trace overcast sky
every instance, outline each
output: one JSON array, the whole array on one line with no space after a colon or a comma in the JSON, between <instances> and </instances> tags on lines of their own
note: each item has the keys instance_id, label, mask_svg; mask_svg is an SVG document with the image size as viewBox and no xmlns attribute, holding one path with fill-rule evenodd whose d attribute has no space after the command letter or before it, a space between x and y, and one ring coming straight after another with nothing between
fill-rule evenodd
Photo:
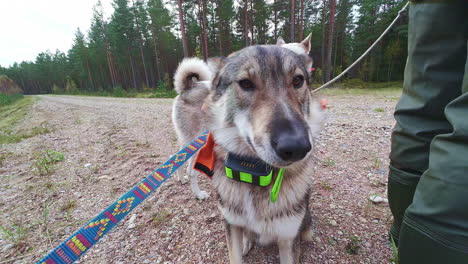
<instances>
[{"instance_id":1,"label":"overcast sky","mask_svg":"<svg viewBox=\"0 0 468 264\"><path fill-rule=\"evenodd\" d=\"M38 53L48 50L54 52L58 49L64 52L68 51L73 41L75 32L78 27L84 32L87 32L90 26L92 15L92 8L98 0L0 0L0 65L5 67L9 66L15 62L19 62L27 60L34 61ZM101 0L103 5L106 18L112 13L111 0Z\"/></svg>"}]
</instances>

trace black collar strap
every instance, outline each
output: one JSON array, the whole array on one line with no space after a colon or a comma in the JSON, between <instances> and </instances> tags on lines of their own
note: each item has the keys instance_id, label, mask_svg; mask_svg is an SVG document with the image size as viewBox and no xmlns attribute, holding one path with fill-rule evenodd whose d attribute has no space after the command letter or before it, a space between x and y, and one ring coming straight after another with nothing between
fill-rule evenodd
<instances>
[{"instance_id":1,"label":"black collar strap","mask_svg":"<svg viewBox=\"0 0 468 264\"><path fill-rule=\"evenodd\" d=\"M246 157L237 155L229 152L227 158L225 162L225 169L227 177L237 181L249 183L258 186L267 186L271 184L273 177L273 171L274 171L272 166L257 158Z\"/></svg>"}]
</instances>

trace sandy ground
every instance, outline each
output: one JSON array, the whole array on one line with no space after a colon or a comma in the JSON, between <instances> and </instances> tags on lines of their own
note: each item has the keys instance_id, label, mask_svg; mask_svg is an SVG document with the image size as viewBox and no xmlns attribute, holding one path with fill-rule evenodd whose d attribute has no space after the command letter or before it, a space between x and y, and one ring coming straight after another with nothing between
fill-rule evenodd
<instances>
[{"instance_id":1,"label":"sandy ground","mask_svg":"<svg viewBox=\"0 0 468 264\"><path fill-rule=\"evenodd\" d=\"M17 125L16 130L26 129L40 125L49 127L53 132L26 139L19 143L0 146L0 153L5 158L0 169L0 234L0 263L31 263L36 261L116 199L177 151L176 141L170 118L172 99L126 99L58 96L41 96L32 107L26 119ZM394 123L392 116L397 94L374 94L370 95L328 95L329 107L325 124L315 151L317 160L314 177L315 183L310 201L315 233L314 241L302 243L303 263L389 263L392 254L390 244L387 240L387 230L392 219L387 203L375 204L367 199L372 194L385 195L391 129ZM129 228L128 217L83 257L78 263L228 263L224 224L217 209L215 196L208 179L201 177L201 188L211 193L209 200L201 201L194 199L188 185L182 185L173 177L131 214L136 214L135 228ZM49 148L64 153L65 160L55 165L53 174L40 176L32 167L38 153ZM278 263L277 249L273 247L255 247L245 259L245 263Z\"/></svg>"}]
</instances>

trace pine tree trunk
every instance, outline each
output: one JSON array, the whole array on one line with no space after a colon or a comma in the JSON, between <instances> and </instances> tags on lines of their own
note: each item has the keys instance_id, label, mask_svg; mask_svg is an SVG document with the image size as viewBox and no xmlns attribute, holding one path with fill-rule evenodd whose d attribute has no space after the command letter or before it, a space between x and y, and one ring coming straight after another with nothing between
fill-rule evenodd
<instances>
[{"instance_id":1,"label":"pine tree trunk","mask_svg":"<svg viewBox=\"0 0 468 264\"><path fill-rule=\"evenodd\" d=\"M184 53L184 57L189 57L188 43L185 30L182 5L182 0L177 0L179 12L178 11L179 17L179 21L182 38L183 47Z\"/></svg>"},{"instance_id":2,"label":"pine tree trunk","mask_svg":"<svg viewBox=\"0 0 468 264\"><path fill-rule=\"evenodd\" d=\"M274 0L273 4L274 16L274 38L276 42L278 38L277 31L278 22L277 17L278 13L277 4L277 0Z\"/></svg>"},{"instance_id":3,"label":"pine tree trunk","mask_svg":"<svg viewBox=\"0 0 468 264\"><path fill-rule=\"evenodd\" d=\"M326 13L325 8L327 4L327 0L323 0L322 19L322 38L321 53L322 71L322 82L325 82L325 74L324 74L326 70L325 58L325 54L326 38L325 28L326 22L325 24L326 17Z\"/></svg>"},{"instance_id":4,"label":"pine tree trunk","mask_svg":"<svg viewBox=\"0 0 468 264\"><path fill-rule=\"evenodd\" d=\"M139 47L142 64L145 77L146 85L147 88L151 86L150 85L148 75L143 48L143 44L142 33L140 29L139 23L136 12L136 9L134 9L134 13L135 21L138 37ZM134 8L135 6L135 4L133 0L132 0L132 4Z\"/></svg>"},{"instance_id":5,"label":"pine tree trunk","mask_svg":"<svg viewBox=\"0 0 468 264\"><path fill-rule=\"evenodd\" d=\"M250 23L251 39L250 44L253 45L255 45L256 40L255 42L254 27L254 21L253 16L254 16L253 12L254 12L253 4L253 0L251 0L250 3L250 9L249 13Z\"/></svg>"},{"instance_id":6,"label":"pine tree trunk","mask_svg":"<svg viewBox=\"0 0 468 264\"><path fill-rule=\"evenodd\" d=\"M299 39L300 41L304 39L304 0L300 0L300 30Z\"/></svg>"},{"instance_id":7,"label":"pine tree trunk","mask_svg":"<svg viewBox=\"0 0 468 264\"><path fill-rule=\"evenodd\" d=\"M86 66L88 73L88 78L90 82L91 86L91 87L93 90L94 91L95 89L93 79L91 73L89 62L89 60L86 56Z\"/></svg>"},{"instance_id":8,"label":"pine tree trunk","mask_svg":"<svg viewBox=\"0 0 468 264\"><path fill-rule=\"evenodd\" d=\"M221 18L221 8L222 0L217 0L217 8L218 24L218 32L219 50L219 55L222 56L223 56L224 52L223 54L223 30Z\"/></svg>"},{"instance_id":9,"label":"pine tree trunk","mask_svg":"<svg viewBox=\"0 0 468 264\"><path fill-rule=\"evenodd\" d=\"M249 46L249 29L248 20L249 22L248 13L248 0L244 0L244 31L245 47Z\"/></svg>"},{"instance_id":10,"label":"pine tree trunk","mask_svg":"<svg viewBox=\"0 0 468 264\"><path fill-rule=\"evenodd\" d=\"M333 66L332 70L333 68L332 76L335 76L336 72L336 65L338 49L338 36L333 37L335 38L335 49L333 50L334 54L334 58Z\"/></svg>"},{"instance_id":11,"label":"pine tree trunk","mask_svg":"<svg viewBox=\"0 0 468 264\"><path fill-rule=\"evenodd\" d=\"M327 83L330 79L331 70L332 50L333 40L334 28L335 14L336 4L336 0L330 0L330 20L328 34L327 58L326 80Z\"/></svg>"},{"instance_id":12,"label":"pine tree trunk","mask_svg":"<svg viewBox=\"0 0 468 264\"><path fill-rule=\"evenodd\" d=\"M202 41L203 53L204 61L206 62L209 56L208 53L208 45L207 30L206 11L206 0L199 0L199 2L201 13L200 11L202 26Z\"/></svg>"},{"instance_id":13,"label":"pine tree trunk","mask_svg":"<svg viewBox=\"0 0 468 264\"><path fill-rule=\"evenodd\" d=\"M154 24L153 26L153 31L152 29L153 36L152 40L153 40L154 51L155 55L155 66L157 74L158 80L158 81L161 80L161 75L159 63L159 58L157 46L156 35L154 27Z\"/></svg>"},{"instance_id":14,"label":"pine tree trunk","mask_svg":"<svg viewBox=\"0 0 468 264\"><path fill-rule=\"evenodd\" d=\"M293 0L289 3L291 3L291 11L290 28L290 42L295 42L295 0Z\"/></svg>"},{"instance_id":15,"label":"pine tree trunk","mask_svg":"<svg viewBox=\"0 0 468 264\"><path fill-rule=\"evenodd\" d=\"M138 84L137 86L136 75L135 68L133 58L130 52L130 48L128 48L129 58L130 59L131 71L133 83L133 88L136 89L137 89Z\"/></svg>"}]
</instances>

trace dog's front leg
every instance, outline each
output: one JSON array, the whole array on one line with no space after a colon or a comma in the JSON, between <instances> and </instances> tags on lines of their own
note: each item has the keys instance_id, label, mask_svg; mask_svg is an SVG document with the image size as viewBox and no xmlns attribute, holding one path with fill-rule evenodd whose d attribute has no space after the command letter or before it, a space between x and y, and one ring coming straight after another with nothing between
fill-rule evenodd
<instances>
[{"instance_id":1,"label":"dog's front leg","mask_svg":"<svg viewBox=\"0 0 468 264\"><path fill-rule=\"evenodd\" d=\"M193 156L189 161L189 165L187 169L187 174L189 175L191 188L197 199L203 200L207 198L209 198L209 194L206 192L200 189L198 183L198 177L199 173L195 170L193 168L195 162L195 158Z\"/></svg>"},{"instance_id":2,"label":"dog's front leg","mask_svg":"<svg viewBox=\"0 0 468 264\"><path fill-rule=\"evenodd\" d=\"M294 240L280 240L279 242L278 240L278 244L280 259L280 264L293 264L297 263L296 253L294 249L295 245Z\"/></svg>"},{"instance_id":3,"label":"dog's front leg","mask_svg":"<svg viewBox=\"0 0 468 264\"><path fill-rule=\"evenodd\" d=\"M227 243L229 252L229 256L230 264L242 264L242 255L243 233L243 228L241 227L228 224L226 224L227 232Z\"/></svg>"}]
</instances>

